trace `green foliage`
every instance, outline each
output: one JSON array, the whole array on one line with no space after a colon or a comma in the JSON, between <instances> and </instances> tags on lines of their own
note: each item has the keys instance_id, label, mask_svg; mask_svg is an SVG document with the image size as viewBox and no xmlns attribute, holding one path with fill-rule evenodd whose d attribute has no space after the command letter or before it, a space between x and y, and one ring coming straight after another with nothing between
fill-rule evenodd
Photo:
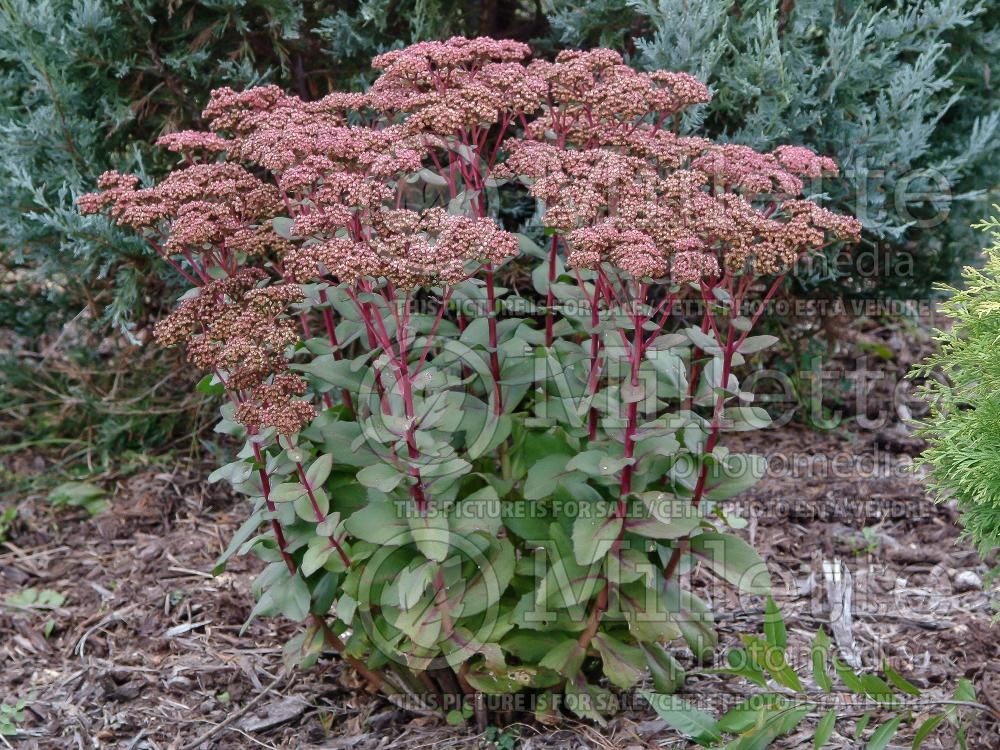
<instances>
[{"instance_id":1,"label":"green foliage","mask_svg":"<svg viewBox=\"0 0 1000 750\"><path fill-rule=\"evenodd\" d=\"M145 357L139 366L135 349L117 347L100 355L103 341L65 337L64 326L107 334L109 327L124 332L123 339L141 345L148 341L149 328L180 288L178 275L160 264L143 240L100 217L79 215L74 202L107 169L131 170L148 182L163 176L177 158L151 146L158 136L200 124L200 110L212 89L227 85L239 89L274 80L311 99L371 78L370 58L373 53L423 38L504 27L526 37L545 24L517 3L355 2L311 0L226 0L208 3L185 0L0 0L0 200L6 209L0 213L0 332L14 331L24 355L6 356L7 340L0 341L0 442L61 450L60 462L70 463L84 454L103 466L129 461L129 452L171 446L194 435L202 424L201 400L176 393L172 358ZM67 345L42 352L56 335Z\"/></svg>"},{"instance_id":2,"label":"green foliage","mask_svg":"<svg viewBox=\"0 0 1000 750\"><path fill-rule=\"evenodd\" d=\"M600 42L632 52L637 64L690 70L709 79L717 99L688 121L690 127L702 122L710 134L756 145L798 141L835 156L847 172L861 163L889 169L881 190L874 179L866 192L870 241L882 237L914 254L913 267L880 262L879 293L918 295L931 280L947 278L971 245L962 239L968 208L956 202L949 222L931 231L906 227L891 207L902 175L914 168L937 167L962 194L997 184L996 161L984 157L994 146L995 105L988 74L1000 42L995 21L974 2L936 0L899 9L888 3L797 1L786 19L775 3L741 3L741 13L731 13L732 0L544 3L551 31L531 3L369 2L355 3L294 0L231 0L221 3L95 0L0 1L0 198L8 209L0 217L0 326L24 335L33 351L39 335L75 317L89 325L115 324L139 339L177 287L178 276L162 268L140 239L97 217L78 215L72 203L107 168L135 171L147 181L158 179L175 160L150 146L159 134L199 124L201 106L212 88L275 81L309 98L371 79L370 55L423 38L482 32L532 40L536 47L554 53L559 40L584 46ZM39 439L42 425L58 421L57 437L99 434L101 450L122 440L161 442L168 426L180 433L191 425L175 415L143 424L138 404L109 420L107 390L26 367L22 360L3 363L0 393L22 392L7 370L20 367L60 392L56 400L70 408L16 427L32 439ZM818 265L797 278L808 288L828 288L841 273ZM836 205L856 211L850 179L823 185ZM835 282L857 294L874 290L866 280L853 277ZM531 210L524 201L503 210Z\"/></svg>"},{"instance_id":3,"label":"green foliage","mask_svg":"<svg viewBox=\"0 0 1000 750\"><path fill-rule=\"evenodd\" d=\"M96 515L107 509L108 501L104 498L107 494L105 490L89 482L77 481L63 483L50 492L48 498L53 507L82 507L92 516Z\"/></svg>"},{"instance_id":4,"label":"green foliage","mask_svg":"<svg viewBox=\"0 0 1000 750\"><path fill-rule=\"evenodd\" d=\"M968 267L963 271L964 289L944 288L951 296L942 306L942 312L953 321L951 328L935 333L939 351L914 370L912 376L927 377L921 391L932 410L919 431L930 441L921 461L930 468L931 487L944 499L954 497L958 500L965 530L985 554L1000 545L1000 452L997 447L1000 436L1000 362L997 357L997 342L1000 335L1000 219L993 216L975 227L992 235L992 244L985 249L985 265L981 268Z\"/></svg>"},{"instance_id":5,"label":"green foliage","mask_svg":"<svg viewBox=\"0 0 1000 750\"><path fill-rule=\"evenodd\" d=\"M18 515L18 511L17 507L0 507L0 542L6 541L8 533L16 521Z\"/></svg>"},{"instance_id":6,"label":"green foliage","mask_svg":"<svg viewBox=\"0 0 1000 750\"><path fill-rule=\"evenodd\" d=\"M545 21L536 11L533 5L519 0L467 2L459 0L363 0L357 3L306 3L329 6L325 12L316 14L316 24L307 32L322 40L321 51L333 67L341 86L348 85L355 88L372 80L375 76L368 63L374 55L423 40L480 35L526 39L545 32Z\"/></svg>"},{"instance_id":7,"label":"green foliage","mask_svg":"<svg viewBox=\"0 0 1000 750\"><path fill-rule=\"evenodd\" d=\"M3 605L12 609L25 610L50 610L60 608L65 601L65 597L59 592L48 589L38 589L30 587L3 597Z\"/></svg>"},{"instance_id":8,"label":"green foliage","mask_svg":"<svg viewBox=\"0 0 1000 750\"><path fill-rule=\"evenodd\" d=\"M26 717L25 711L28 701L23 698L11 704L6 702L0 703L0 736L13 736L17 734L17 725L25 721Z\"/></svg>"},{"instance_id":9,"label":"green foliage","mask_svg":"<svg viewBox=\"0 0 1000 750\"><path fill-rule=\"evenodd\" d=\"M934 281L952 281L962 262L970 259L968 225L985 204L984 192L1000 186L1000 161L991 157L1000 142L1000 112L990 73L1000 47L998 19L981 0L925 0L918 2L799 0L751 0L737 4L730 0L603 0L582 4L555 0L548 5L550 22L565 44L609 43L635 49L635 62L646 67L688 71L708 82L715 99L687 122L716 136L764 150L789 141L832 156L841 165L841 177L815 185L815 192L828 195L828 207L857 215L865 225L867 243L841 259L815 263L795 274L799 291L807 294L881 296L920 300L930 293Z\"/></svg>"},{"instance_id":10,"label":"green foliage","mask_svg":"<svg viewBox=\"0 0 1000 750\"><path fill-rule=\"evenodd\" d=\"M428 682L436 679L442 694L529 694L542 718L565 697L567 711L601 724L615 709L614 692L633 688L647 674L664 694L681 688L686 672L670 652L674 642L706 661L718 643L710 607L684 585L684 576L696 566L747 595L769 596L772 581L763 558L729 527L723 504L754 486L767 468L763 457L733 453L723 444L728 433L766 428L770 420L740 377L750 362L778 340L754 333L761 286L771 298L794 259L830 241L857 235L856 222L800 199L800 173L830 165L804 148L767 156L741 149L747 168L723 189L708 188L723 151L704 139L678 139L660 125L708 94L690 75L636 73L609 49L540 65L520 63L528 48L513 42L459 39L390 56L367 95L326 101L321 109L269 87L238 94L219 91L206 110L213 133L185 137L225 149L218 154L196 145L189 161L156 188L135 191L128 176L112 175L80 207L128 220L194 286L156 331L161 344L187 344L190 361L213 374L197 390L227 393L217 430L242 444L235 458L211 474L251 500L252 511L216 564L220 572L233 555L254 553L267 564L252 586L257 600L249 618L280 615L308 625L286 648L286 658L314 664L325 644L336 649L376 687L426 698ZM767 640L746 639L747 662L791 690L803 687L781 655L787 636L770 601ZM497 223L499 182L535 205L548 249ZM231 239L249 231L259 240L251 253ZM621 89L635 91L636 104L621 103ZM451 720L465 719L464 707L449 707ZM698 311L692 320L672 313L681 307Z\"/></svg>"},{"instance_id":11,"label":"green foliage","mask_svg":"<svg viewBox=\"0 0 1000 750\"><path fill-rule=\"evenodd\" d=\"M867 750L884 750L904 723L917 727L910 748L917 750L946 722L950 724L960 747L965 748L965 735L977 712L991 710L976 701L975 691L969 679L959 679L955 692L948 700L938 701L924 693L885 662L881 665L884 679L874 672L854 672L836 658L825 630L817 630L810 654L811 671L799 673L788 664L783 617L771 598L765 611L764 638L743 635L744 646L727 653L730 668L706 670L702 673L748 680L758 688L749 698L725 711L716 718L675 695L645 691L641 694L662 719L680 733L701 746L729 750L765 750L781 737L806 729L801 725L808 719L816 720L810 745L815 750L839 745L831 744L835 731L860 741L868 734L864 746ZM877 713L878 724L870 726ZM845 726L853 722L853 733Z\"/></svg>"},{"instance_id":12,"label":"green foliage","mask_svg":"<svg viewBox=\"0 0 1000 750\"><path fill-rule=\"evenodd\" d=\"M87 473L119 472L160 459L147 455L151 445L163 452L179 447L189 449L196 444L199 432L210 426L211 400L206 394L189 391L194 382L186 372L176 370L177 359L151 348L129 347L105 352L101 339L75 325L63 331L63 345L44 346L41 353L31 351L31 340L16 341L11 355L0 354L0 452L33 452L46 459L47 471L30 476L5 476L0 491L0 498L16 500L30 493L46 493L62 481L81 478L79 469L85 465Z\"/></svg>"}]
</instances>

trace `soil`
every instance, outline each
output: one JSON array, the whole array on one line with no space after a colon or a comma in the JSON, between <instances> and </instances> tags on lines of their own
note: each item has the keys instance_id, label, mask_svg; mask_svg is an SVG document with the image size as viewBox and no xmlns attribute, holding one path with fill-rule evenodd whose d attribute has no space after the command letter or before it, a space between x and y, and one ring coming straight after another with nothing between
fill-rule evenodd
<instances>
[{"instance_id":1,"label":"soil","mask_svg":"<svg viewBox=\"0 0 1000 750\"><path fill-rule=\"evenodd\" d=\"M195 748L463 748L500 746L516 735L524 748L630 748L685 747L689 744L645 706L626 710L602 729L570 720L554 729L528 723L509 728L503 737L449 726L434 716L409 713L366 691L343 664L328 654L310 671L285 670L281 645L296 632L296 625L278 620L256 620L240 634L253 602L249 588L260 564L239 557L217 578L210 573L215 559L247 512L242 502L202 480L209 468L191 462L137 473L113 486L111 509L91 519L83 510L53 510L43 497L24 497L17 521L0 547L0 701L28 700L18 735L0 740L18 748L120 748L124 750L191 750ZM818 626L840 618L823 573L839 565L853 577L853 620L838 650L846 661L857 655L868 668L885 661L936 699L948 699L961 677L973 682L978 700L994 710L976 717L967 744L973 750L1000 748L1000 642L991 624L999 592L978 585L995 561L982 559L960 535L953 506L932 503L912 462L922 444L898 418L913 416L907 386L896 387L893 373L904 372L921 347L893 339L897 329L869 329L863 336L893 348L894 359L877 365L890 376L870 384L869 403L886 407L887 418L862 430L854 419L825 432L794 424L731 441L730 445L769 456L769 473L750 494L730 508L747 520L743 533L767 560L787 624L793 664L802 660ZM764 604L758 597L741 597L697 574L693 584L715 602L722 645L737 645L741 634L760 633ZM731 704L750 692L737 680L711 675L690 677L683 696L701 705ZM64 601L52 609L4 607L4 599L29 587L59 592ZM850 748L865 744L850 734L868 705L843 710L853 720L839 725L829 747ZM810 722L775 747L812 748ZM946 726L923 745L927 748L957 748L953 731ZM909 722L891 747L907 747L915 725ZM871 407L844 405L844 412L871 416ZM878 709L863 738L880 722Z\"/></svg>"}]
</instances>

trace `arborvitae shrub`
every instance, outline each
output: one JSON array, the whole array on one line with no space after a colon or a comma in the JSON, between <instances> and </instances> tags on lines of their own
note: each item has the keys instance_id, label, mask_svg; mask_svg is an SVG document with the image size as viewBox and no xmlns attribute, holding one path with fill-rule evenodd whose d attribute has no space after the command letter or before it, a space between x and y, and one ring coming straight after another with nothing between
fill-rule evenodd
<instances>
[{"instance_id":1,"label":"arborvitae shrub","mask_svg":"<svg viewBox=\"0 0 1000 750\"><path fill-rule=\"evenodd\" d=\"M992 235L992 244L985 249L985 264L982 268L966 267L963 273L963 288L943 288L951 296L940 308L952 325L936 333L940 351L915 370L913 374L927 377L922 391L931 406L930 416L921 424L921 431L930 443L921 460L930 468L931 485L942 499L956 498L962 511L962 524L985 555L1000 545L1000 423L1000 359L997 355L1000 338L1000 219L993 216L975 226Z\"/></svg>"},{"instance_id":2,"label":"arborvitae shrub","mask_svg":"<svg viewBox=\"0 0 1000 750\"><path fill-rule=\"evenodd\" d=\"M377 56L379 77L365 94L333 94L309 103L273 87L215 91L203 117L211 130L177 133L160 141L180 158L178 167L154 188L139 188L135 177L109 171L80 205L134 229L192 286L176 310L156 326L161 344L186 346L192 364L211 373L203 385L226 394L219 431L242 442L237 458L212 474L251 498L254 509L221 559L250 551L269 563L256 582L254 616L280 614L309 624L289 650L307 662L332 646L378 688L427 700L524 692L542 717L556 712L560 695L575 714L598 720L615 707L607 685L627 690L648 671L662 694L677 690L685 672L671 650L684 642L699 660L717 644L711 611L683 582L698 563L748 595L766 595L771 587L765 562L739 537L727 531L723 502L752 486L764 471L763 458L729 452L723 441L728 432L764 428L769 420L738 380L743 364L775 339L751 334L784 274L802 255L857 236L858 223L801 198L804 180L837 171L833 161L796 146L765 153L674 132L685 109L709 98L707 88L686 73L638 73L611 50L560 54L554 62L525 62L529 49L518 42L455 38ZM495 221L504 189L538 202L545 247ZM514 259L528 275L510 273Z\"/></svg>"}]
</instances>

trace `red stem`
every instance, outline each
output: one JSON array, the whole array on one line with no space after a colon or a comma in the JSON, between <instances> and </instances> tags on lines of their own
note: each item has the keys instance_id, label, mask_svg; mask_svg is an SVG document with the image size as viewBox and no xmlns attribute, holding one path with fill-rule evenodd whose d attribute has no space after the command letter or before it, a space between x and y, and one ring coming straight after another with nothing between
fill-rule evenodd
<instances>
[{"instance_id":1,"label":"red stem","mask_svg":"<svg viewBox=\"0 0 1000 750\"><path fill-rule=\"evenodd\" d=\"M340 349L338 340L336 334L335 325L330 307L326 305L328 298L325 289L319 291L319 300L324 304L323 311L323 318L328 337L332 350L334 358L338 360L343 359L343 353ZM349 418L353 420L355 417L355 412L352 398L350 392L346 387L341 390L342 400L349 414Z\"/></svg>"},{"instance_id":2,"label":"red stem","mask_svg":"<svg viewBox=\"0 0 1000 750\"><path fill-rule=\"evenodd\" d=\"M276 506L270 498L271 487L262 453L259 446L251 437L255 459L258 464L258 473L261 480L263 495L267 509L273 514L276 510ZM277 519L272 517L270 523L273 532L282 557L290 574L294 575L296 571L296 566L293 559L287 549L287 543L281 526Z\"/></svg>"},{"instance_id":3,"label":"red stem","mask_svg":"<svg viewBox=\"0 0 1000 750\"><path fill-rule=\"evenodd\" d=\"M548 286L546 296L545 339L545 343L546 347L551 347L553 342L554 334L554 292L552 288L556 278L557 245L559 240L558 235L553 235L550 245L550 249L548 261Z\"/></svg>"},{"instance_id":4,"label":"red stem","mask_svg":"<svg viewBox=\"0 0 1000 750\"><path fill-rule=\"evenodd\" d=\"M305 489L313 510L316 522L323 523L326 519L326 515L319 506L314 494L314 489L309 482L307 478L305 469L300 462L296 462L296 466L298 473L300 482ZM332 533L328 539L338 553L345 566L350 566L351 562L340 544ZM292 444L290 438L288 443Z\"/></svg>"},{"instance_id":5,"label":"red stem","mask_svg":"<svg viewBox=\"0 0 1000 750\"><path fill-rule=\"evenodd\" d=\"M427 508L427 499L425 495L421 475L417 464L420 454L415 441L414 432L416 427L411 378L408 363L408 347L403 327L401 324L397 329L397 341L400 349L397 370L403 398L405 415L407 419L406 438L408 454L410 459L408 469L410 476L415 480L410 489L411 494L418 511L422 515L426 514ZM404 319L409 320L409 312L410 296L408 292L405 298L406 312Z\"/></svg>"},{"instance_id":6,"label":"red stem","mask_svg":"<svg viewBox=\"0 0 1000 750\"><path fill-rule=\"evenodd\" d=\"M645 283L639 283L637 296L633 301L633 312L632 317L634 328L633 344L630 354L631 373L630 382L633 389L638 388L640 383L640 368L643 360L644 340L643 326L645 319L642 309L646 298L647 287ZM635 435L637 427L638 401L633 398L627 405L627 417L624 441L624 457L631 460L634 456ZM631 491L631 483L633 472L633 466L631 462L623 468L617 511L618 515L624 517L626 510L626 497Z\"/></svg>"},{"instance_id":7,"label":"red stem","mask_svg":"<svg viewBox=\"0 0 1000 750\"><path fill-rule=\"evenodd\" d=\"M494 283L494 272L492 264L485 264L485 269L488 310L487 315L489 334L490 358L490 369L493 380L494 400L494 412L497 417L503 413L503 405L501 379L501 373L499 361L498 348L497 316Z\"/></svg>"},{"instance_id":8,"label":"red stem","mask_svg":"<svg viewBox=\"0 0 1000 750\"><path fill-rule=\"evenodd\" d=\"M736 330L730 323L726 336L726 341L722 348L723 364L720 382L720 392L715 401L709 435L702 456L710 455L716 446L721 428L723 411L726 398L725 390L728 385L733 356L746 336L745 332L737 342L735 335ZM692 506L697 509L703 497L707 480L708 464L703 461L699 473L698 479L692 495ZM677 567L683 550L687 542L686 538L680 540L674 549L665 569L664 577L668 580ZM743 292L738 292L733 301L733 310L737 311L742 303ZM706 287L703 291L706 304L706 316L711 296L711 290ZM733 287L730 282L726 286ZM732 277L727 278L731 281Z\"/></svg>"}]
</instances>

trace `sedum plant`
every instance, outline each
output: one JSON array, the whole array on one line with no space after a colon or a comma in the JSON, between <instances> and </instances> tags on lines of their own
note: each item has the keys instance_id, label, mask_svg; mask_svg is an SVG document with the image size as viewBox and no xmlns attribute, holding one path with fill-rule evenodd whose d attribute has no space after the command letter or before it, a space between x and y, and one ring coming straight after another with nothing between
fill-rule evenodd
<instances>
[{"instance_id":1,"label":"sedum plant","mask_svg":"<svg viewBox=\"0 0 1000 750\"><path fill-rule=\"evenodd\" d=\"M212 474L251 498L254 509L220 560L251 551L269 564L254 584L255 616L281 614L308 624L289 649L308 662L327 646L341 653L375 688L432 703L456 696L484 719L483 696L521 693L542 718L566 709L597 721L614 709L612 689L629 689L649 671L659 693L674 692L685 676L676 654L684 646L705 660L716 644L712 613L683 580L697 564L746 593L767 595L770 581L763 560L728 527L723 502L753 485L764 469L763 458L732 453L722 444L726 432L766 427L767 417L737 378L745 361L774 340L751 334L787 270L803 255L857 236L859 224L802 198L803 182L837 170L832 162L798 146L767 153L676 134L684 109L708 99L708 90L689 74L635 71L613 51L561 52L553 62L529 60L525 44L454 37L376 56L379 76L365 94L333 94L309 103L273 87L215 91L203 116L210 130L179 132L160 139L181 161L162 183L140 189L135 177L109 172L80 205L133 229L192 285L175 312L156 327L162 345L185 345L192 364L210 372L202 387L226 393L219 430L244 443L235 460ZM532 201L541 226L503 226L496 217L509 201Z\"/></svg>"}]
</instances>

